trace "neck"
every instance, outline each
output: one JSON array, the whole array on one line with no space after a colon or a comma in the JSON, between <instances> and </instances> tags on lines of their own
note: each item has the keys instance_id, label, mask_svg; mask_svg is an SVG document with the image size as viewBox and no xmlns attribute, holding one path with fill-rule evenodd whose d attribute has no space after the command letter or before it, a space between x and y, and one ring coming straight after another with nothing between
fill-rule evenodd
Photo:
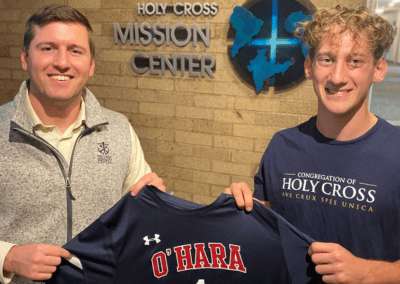
<instances>
[{"instance_id":1,"label":"neck","mask_svg":"<svg viewBox=\"0 0 400 284\"><path fill-rule=\"evenodd\" d=\"M337 115L329 114L325 115L318 113L317 118L317 128L325 137L333 139L340 141L347 141L355 139L363 135L371 129L376 123L378 119L373 113L367 111L361 115L360 114L354 115Z\"/></svg>"},{"instance_id":2,"label":"neck","mask_svg":"<svg viewBox=\"0 0 400 284\"><path fill-rule=\"evenodd\" d=\"M44 125L54 125L63 133L75 122L79 115L81 103L81 97L71 102L66 103L62 103L51 101L44 101L40 100L33 94L29 93L29 98L32 106L34 110Z\"/></svg>"}]
</instances>

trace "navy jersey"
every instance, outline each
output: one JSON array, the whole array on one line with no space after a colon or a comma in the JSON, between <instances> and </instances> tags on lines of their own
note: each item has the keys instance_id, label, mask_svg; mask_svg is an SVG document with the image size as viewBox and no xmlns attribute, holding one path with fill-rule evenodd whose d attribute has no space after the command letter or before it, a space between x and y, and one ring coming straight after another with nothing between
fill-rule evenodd
<instances>
[{"instance_id":1,"label":"navy jersey","mask_svg":"<svg viewBox=\"0 0 400 284\"><path fill-rule=\"evenodd\" d=\"M307 256L308 248L312 240L264 205L256 203L253 210L249 213L237 209L234 199L230 195L221 194L212 205L203 206L166 194L151 186L145 186L135 198L128 194L97 220L63 247L80 259L83 269L78 268L64 260L48 283L100 284L169 283L173 284L260 283L282 284L289 283L319 283L314 268Z\"/></svg>"},{"instance_id":2,"label":"navy jersey","mask_svg":"<svg viewBox=\"0 0 400 284\"><path fill-rule=\"evenodd\" d=\"M318 241L339 243L358 257L394 261L400 258L400 144L400 130L380 118L372 129L359 138L349 141L339 141L326 138L317 130L315 116L308 121L296 127L278 132L271 141L262 159L259 171L255 177L255 188L254 197L270 201L273 210L278 213L300 230Z\"/></svg>"}]
</instances>

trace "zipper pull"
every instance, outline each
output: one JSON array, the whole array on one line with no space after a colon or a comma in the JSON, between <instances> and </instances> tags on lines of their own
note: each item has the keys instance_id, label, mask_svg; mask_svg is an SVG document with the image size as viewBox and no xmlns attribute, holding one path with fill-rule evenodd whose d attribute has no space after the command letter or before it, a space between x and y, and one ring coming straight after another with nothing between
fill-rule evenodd
<instances>
[{"instance_id":1,"label":"zipper pull","mask_svg":"<svg viewBox=\"0 0 400 284\"><path fill-rule=\"evenodd\" d=\"M71 199L72 200L76 200L74 196L72 194L71 188L71 184L69 178L70 177L67 177L66 182L66 188L67 192Z\"/></svg>"}]
</instances>

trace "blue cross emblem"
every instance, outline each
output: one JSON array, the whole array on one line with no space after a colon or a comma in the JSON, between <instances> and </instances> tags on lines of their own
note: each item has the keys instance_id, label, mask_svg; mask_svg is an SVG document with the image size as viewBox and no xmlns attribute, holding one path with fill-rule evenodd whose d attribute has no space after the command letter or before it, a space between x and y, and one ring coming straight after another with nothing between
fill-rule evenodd
<instances>
[{"instance_id":1,"label":"blue cross emblem","mask_svg":"<svg viewBox=\"0 0 400 284\"><path fill-rule=\"evenodd\" d=\"M292 0L279 0L280 11L278 5L278 0L272 0L272 8L269 0L261 0L249 7L235 7L234 11L230 19L232 27L236 32L234 43L231 50L231 59L235 68L241 69L238 73L242 76L251 77L253 83L256 88L257 92L261 91L266 83L269 86L278 86L293 85L300 77L304 77L303 63L308 51L306 45L296 38L293 35L297 22L311 19L311 14L300 4ZM248 83L250 81L243 78Z\"/></svg>"}]
</instances>

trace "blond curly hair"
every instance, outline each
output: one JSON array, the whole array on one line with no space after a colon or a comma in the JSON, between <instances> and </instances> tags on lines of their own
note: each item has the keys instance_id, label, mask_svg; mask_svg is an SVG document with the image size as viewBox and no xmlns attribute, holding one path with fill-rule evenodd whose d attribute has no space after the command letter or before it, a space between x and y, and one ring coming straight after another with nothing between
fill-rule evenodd
<instances>
[{"instance_id":1,"label":"blond curly hair","mask_svg":"<svg viewBox=\"0 0 400 284\"><path fill-rule=\"evenodd\" d=\"M375 62L382 57L384 52L388 50L393 41L393 28L389 22L376 14L371 14L367 8L361 7L353 9L349 9L338 4L335 8L327 10L321 10L315 13L312 20L299 23L296 30L296 35L308 45L311 59L314 59L315 53L319 49L321 42L328 34L331 45L336 46L340 45L341 34L347 31L350 31L355 41L358 42L363 39L366 39L371 49Z\"/></svg>"}]
</instances>

